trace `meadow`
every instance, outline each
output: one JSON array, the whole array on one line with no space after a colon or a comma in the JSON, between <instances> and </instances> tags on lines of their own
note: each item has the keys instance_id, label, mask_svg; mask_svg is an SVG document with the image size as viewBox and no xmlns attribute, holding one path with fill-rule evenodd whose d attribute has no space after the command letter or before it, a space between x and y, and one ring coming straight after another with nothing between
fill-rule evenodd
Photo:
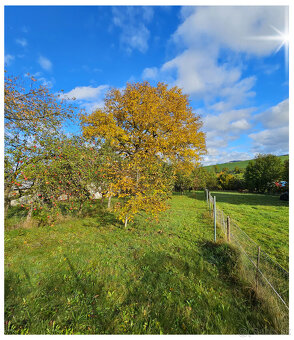
<instances>
[{"instance_id":1,"label":"meadow","mask_svg":"<svg viewBox=\"0 0 294 340\"><path fill-rule=\"evenodd\" d=\"M169 210L161 214L158 223L139 215L127 229L98 201L87 212L83 218L68 217L53 226L25 228L17 226L23 214L18 208L14 208L6 221L5 240L5 334L275 334L281 332L280 325L263 303L257 299L250 284L239 276L240 258L238 250L221 240L219 234L217 243L213 243L213 225L208 212L203 191L184 195L173 195ZM224 201L229 194L216 193L218 203L229 211L232 203ZM255 204L261 213L263 206L274 210L279 207L287 209L283 206ZM256 233L262 234L262 224L258 224ZM254 209L247 203L246 208Z\"/></svg>"},{"instance_id":2,"label":"meadow","mask_svg":"<svg viewBox=\"0 0 294 340\"><path fill-rule=\"evenodd\" d=\"M266 252L286 269L288 270L289 266L289 202L281 201L278 195L258 194L252 194L248 193L244 194L233 192L219 192L211 192L212 196L216 196L217 206L227 214L243 230Z\"/></svg>"}]
</instances>

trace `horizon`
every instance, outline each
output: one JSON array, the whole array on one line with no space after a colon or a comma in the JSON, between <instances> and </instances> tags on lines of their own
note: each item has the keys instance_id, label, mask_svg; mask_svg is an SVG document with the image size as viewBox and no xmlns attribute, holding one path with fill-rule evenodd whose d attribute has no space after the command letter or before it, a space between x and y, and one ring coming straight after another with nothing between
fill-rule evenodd
<instances>
[{"instance_id":1,"label":"horizon","mask_svg":"<svg viewBox=\"0 0 294 340\"><path fill-rule=\"evenodd\" d=\"M220 163L212 164L208 164L204 165L204 167L209 166L220 165L229 163L240 162L244 162L249 161L255 159L253 158L249 159L239 160L233 160ZM278 155L270 154L278 157L289 156L289 154Z\"/></svg>"}]
</instances>

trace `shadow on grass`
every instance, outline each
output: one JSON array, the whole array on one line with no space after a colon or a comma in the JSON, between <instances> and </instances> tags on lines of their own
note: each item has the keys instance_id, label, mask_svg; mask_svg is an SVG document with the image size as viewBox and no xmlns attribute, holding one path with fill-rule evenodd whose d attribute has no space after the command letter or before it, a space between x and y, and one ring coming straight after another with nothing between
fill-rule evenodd
<instances>
[{"instance_id":1,"label":"shadow on grass","mask_svg":"<svg viewBox=\"0 0 294 340\"><path fill-rule=\"evenodd\" d=\"M122 227L122 224L115 215L114 213L107 209L105 205L101 204L101 202L96 202L92 208L88 206L83 210L83 212L82 216L84 217L83 226L90 227L107 227L109 226Z\"/></svg>"},{"instance_id":2,"label":"shadow on grass","mask_svg":"<svg viewBox=\"0 0 294 340\"><path fill-rule=\"evenodd\" d=\"M29 334L65 334L66 330L72 334L214 334L220 334L222 330L222 323L218 324L213 322L212 317L225 318L228 324L228 318L232 318L232 325L240 316L224 315L222 311L215 310L215 304L207 298L207 290L202 287L212 284L206 280L218 280L211 274L208 278L206 269L203 265L203 259L216 265L227 279L231 280L229 271L233 269L236 255L229 247L208 242L202 244L202 255L198 255L192 250L187 250L183 248L174 249L175 253L171 254L161 251L150 251L135 258L132 276L124 281L113 277L114 285L109 275L106 282L105 273L100 273L95 269L80 267L77 260L73 261L67 253L63 254L63 265L52 272L48 272L35 283L30 278L29 270L24 270L25 275L21 277L11 272L5 275L5 320L13 320L13 331L5 331L6 334L19 334L25 328ZM120 294L121 300L111 297L113 287L120 287L123 282L126 289L126 295ZM253 332L256 326L260 330L261 324L253 317L249 325L249 332ZM23 297L28 301L23 305ZM235 330L232 326L231 332Z\"/></svg>"},{"instance_id":3,"label":"shadow on grass","mask_svg":"<svg viewBox=\"0 0 294 340\"><path fill-rule=\"evenodd\" d=\"M135 275L137 280L132 279L128 285L129 289L128 293L122 305L124 310L128 306L134 306L133 313L136 317L137 321L137 328L133 334L198 334L203 332L202 324L187 316L191 307L200 308L201 303L192 298L197 294L188 280L182 277L189 277L193 274L197 276L199 272L198 257L193 256L194 263L190 258L186 261L180 258L176 255L172 255L165 252L157 252L155 251L146 253L136 261L136 271ZM181 251L180 247L179 249L175 249L175 253ZM187 309L187 314L183 313ZM201 312L205 315L205 310Z\"/></svg>"},{"instance_id":4,"label":"shadow on grass","mask_svg":"<svg viewBox=\"0 0 294 340\"><path fill-rule=\"evenodd\" d=\"M20 206L10 206L7 212L6 219L16 218L21 219L27 216L27 211L25 210Z\"/></svg>"}]
</instances>

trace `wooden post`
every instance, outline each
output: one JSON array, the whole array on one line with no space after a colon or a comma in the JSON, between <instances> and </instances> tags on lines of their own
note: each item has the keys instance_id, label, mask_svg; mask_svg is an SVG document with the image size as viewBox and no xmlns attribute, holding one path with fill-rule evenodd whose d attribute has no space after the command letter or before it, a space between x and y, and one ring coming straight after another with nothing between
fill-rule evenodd
<instances>
[{"instance_id":1,"label":"wooden post","mask_svg":"<svg viewBox=\"0 0 294 340\"><path fill-rule=\"evenodd\" d=\"M231 217L227 216L227 241L230 242L230 218Z\"/></svg>"},{"instance_id":2,"label":"wooden post","mask_svg":"<svg viewBox=\"0 0 294 340\"><path fill-rule=\"evenodd\" d=\"M257 266L256 271L256 292L258 288L258 281L259 271L260 255L260 246L258 246L257 261L256 268Z\"/></svg>"},{"instance_id":3,"label":"wooden post","mask_svg":"<svg viewBox=\"0 0 294 340\"><path fill-rule=\"evenodd\" d=\"M206 195L206 201L208 205L208 191L209 190L205 189Z\"/></svg>"},{"instance_id":4,"label":"wooden post","mask_svg":"<svg viewBox=\"0 0 294 340\"><path fill-rule=\"evenodd\" d=\"M209 190L208 192L208 198L209 212L209 216L210 214L211 208L210 195Z\"/></svg>"},{"instance_id":5,"label":"wooden post","mask_svg":"<svg viewBox=\"0 0 294 340\"><path fill-rule=\"evenodd\" d=\"M216 196L214 196L213 210L214 214L214 242L216 242Z\"/></svg>"}]
</instances>

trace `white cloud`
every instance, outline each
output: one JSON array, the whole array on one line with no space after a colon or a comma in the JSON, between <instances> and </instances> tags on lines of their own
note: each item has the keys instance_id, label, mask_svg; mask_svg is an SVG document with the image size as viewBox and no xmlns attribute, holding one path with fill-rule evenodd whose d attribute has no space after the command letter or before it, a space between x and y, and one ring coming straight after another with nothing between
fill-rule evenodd
<instances>
[{"instance_id":1,"label":"white cloud","mask_svg":"<svg viewBox=\"0 0 294 340\"><path fill-rule=\"evenodd\" d=\"M27 40L23 38L19 38L15 40L17 44L21 45L23 47L27 46Z\"/></svg>"},{"instance_id":2,"label":"white cloud","mask_svg":"<svg viewBox=\"0 0 294 340\"><path fill-rule=\"evenodd\" d=\"M254 120L257 122L261 122L266 129L255 133L250 134L249 136L253 141L253 151L263 153L268 153L285 154L289 152L289 99L287 99L274 106L262 113L254 116Z\"/></svg>"},{"instance_id":3,"label":"white cloud","mask_svg":"<svg viewBox=\"0 0 294 340\"><path fill-rule=\"evenodd\" d=\"M75 99L77 104L82 108L86 110L86 112L93 112L95 109L104 107L104 99L106 92L111 88L107 85L101 85L96 87L88 86L82 86L76 87L70 91L66 93L59 93L61 99L66 99L71 100Z\"/></svg>"},{"instance_id":4,"label":"white cloud","mask_svg":"<svg viewBox=\"0 0 294 340\"><path fill-rule=\"evenodd\" d=\"M238 130L242 131L243 130L247 130L251 127L250 123L246 120L245 119L242 119L235 121L231 123L231 128L235 129L233 130Z\"/></svg>"},{"instance_id":5,"label":"white cloud","mask_svg":"<svg viewBox=\"0 0 294 340\"><path fill-rule=\"evenodd\" d=\"M150 36L150 33L146 25L148 23L152 20L153 16L153 11L152 7L144 6L137 7L135 6L127 6L123 7L112 7L113 19L113 24L121 29L120 37L120 41L121 47L129 53L136 49L143 53L147 52L148 46L148 40Z\"/></svg>"},{"instance_id":6,"label":"white cloud","mask_svg":"<svg viewBox=\"0 0 294 340\"><path fill-rule=\"evenodd\" d=\"M142 74L142 78L145 79L156 79L156 78L158 74L158 69L155 67L151 67L153 68L145 68Z\"/></svg>"},{"instance_id":7,"label":"white cloud","mask_svg":"<svg viewBox=\"0 0 294 340\"><path fill-rule=\"evenodd\" d=\"M283 127L288 126L289 122L289 99L287 99L272 107L264 112L260 114L255 115L255 120L260 122L262 123L264 127L272 129L272 128Z\"/></svg>"},{"instance_id":8,"label":"white cloud","mask_svg":"<svg viewBox=\"0 0 294 340\"><path fill-rule=\"evenodd\" d=\"M218 96L218 102L226 103L226 110L248 102L256 93L252 90L256 81L256 76L242 78L242 69L247 66L241 63L239 53L244 53L248 56L267 56L275 51L282 41L274 40L265 40L252 39L256 37L277 35L272 26L282 31L284 29L287 6L199 6L197 7L183 7L182 14L183 22L172 36L172 40L182 51L175 57L167 62L162 66L161 71L166 73L167 80L171 75L175 84L183 88L186 93L203 98L208 102L213 102Z\"/></svg>"},{"instance_id":9,"label":"white cloud","mask_svg":"<svg viewBox=\"0 0 294 340\"><path fill-rule=\"evenodd\" d=\"M218 96L225 98L230 101L232 101L232 106L241 104L254 94L251 90L255 83L255 77L248 77L241 80L241 69L227 64L218 65L217 56L214 52L211 53L207 50L200 51L194 48L192 49L188 49L178 56L164 64L161 69L162 72L173 72L175 69L177 73L174 83L183 89L185 93L203 98L207 101L211 101Z\"/></svg>"},{"instance_id":10,"label":"white cloud","mask_svg":"<svg viewBox=\"0 0 294 340\"><path fill-rule=\"evenodd\" d=\"M243 109L227 111L217 115L208 114L203 117L203 130L207 132L213 132L218 135L220 131L229 135L234 134L238 134L242 131L247 130L251 127L249 122L250 116L254 109L255 108L246 108L248 109Z\"/></svg>"},{"instance_id":11,"label":"white cloud","mask_svg":"<svg viewBox=\"0 0 294 340\"><path fill-rule=\"evenodd\" d=\"M288 15L286 6L209 6L205 7L196 7L192 13L191 8L183 17L187 19L182 23L173 36L176 41L183 41L188 47L207 43L208 39L213 44L229 48L234 51L260 56L265 56L270 54L275 51L282 41L275 40L255 39L259 37L272 36L277 34L272 26L283 32L285 23L285 17Z\"/></svg>"},{"instance_id":12,"label":"white cloud","mask_svg":"<svg viewBox=\"0 0 294 340\"><path fill-rule=\"evenodd\" d=\"M38 62L43 69L47 71L50 71L52 68L52 62L47 58L43 56L40 56L38 60Z\"/></svg>"},{"instance_id":13,"label":"white cloud","mask_svg":"<svg viewBox=\"0 0 294 340\"><path fill-rule=\"evenodd\" d=\"M4 58L4 62L6 65L10 65L11 63L15 58L14 56L10 54L6 54Z\"/></svg>"},{"instance_id":14,"label":"white cloud","mask_svg":"<svg viewBox=\"0 0 294 340\"><path fill-rule=\"evenodd\" d=\"M253 151L260 153L288 154L289 150L289 126L284 126L286 127L281 127L272 129L268 129L255 133L248 135L253 141Z\"/></svg>"},{"instance_id":15,"label":"white cloud","mask_svg":"<svg viewBox=\"0 0 294 340\"><path fill-rule=\"evenodd\" d=\"M109 88L107 85L101 85L97 87L86 86L76 87L70 91L66 93L65 92L61 97L69 99L74 98L78 100L88 100L95 99L102 94L106 90Z\"/></svg>"}]
</instances>

